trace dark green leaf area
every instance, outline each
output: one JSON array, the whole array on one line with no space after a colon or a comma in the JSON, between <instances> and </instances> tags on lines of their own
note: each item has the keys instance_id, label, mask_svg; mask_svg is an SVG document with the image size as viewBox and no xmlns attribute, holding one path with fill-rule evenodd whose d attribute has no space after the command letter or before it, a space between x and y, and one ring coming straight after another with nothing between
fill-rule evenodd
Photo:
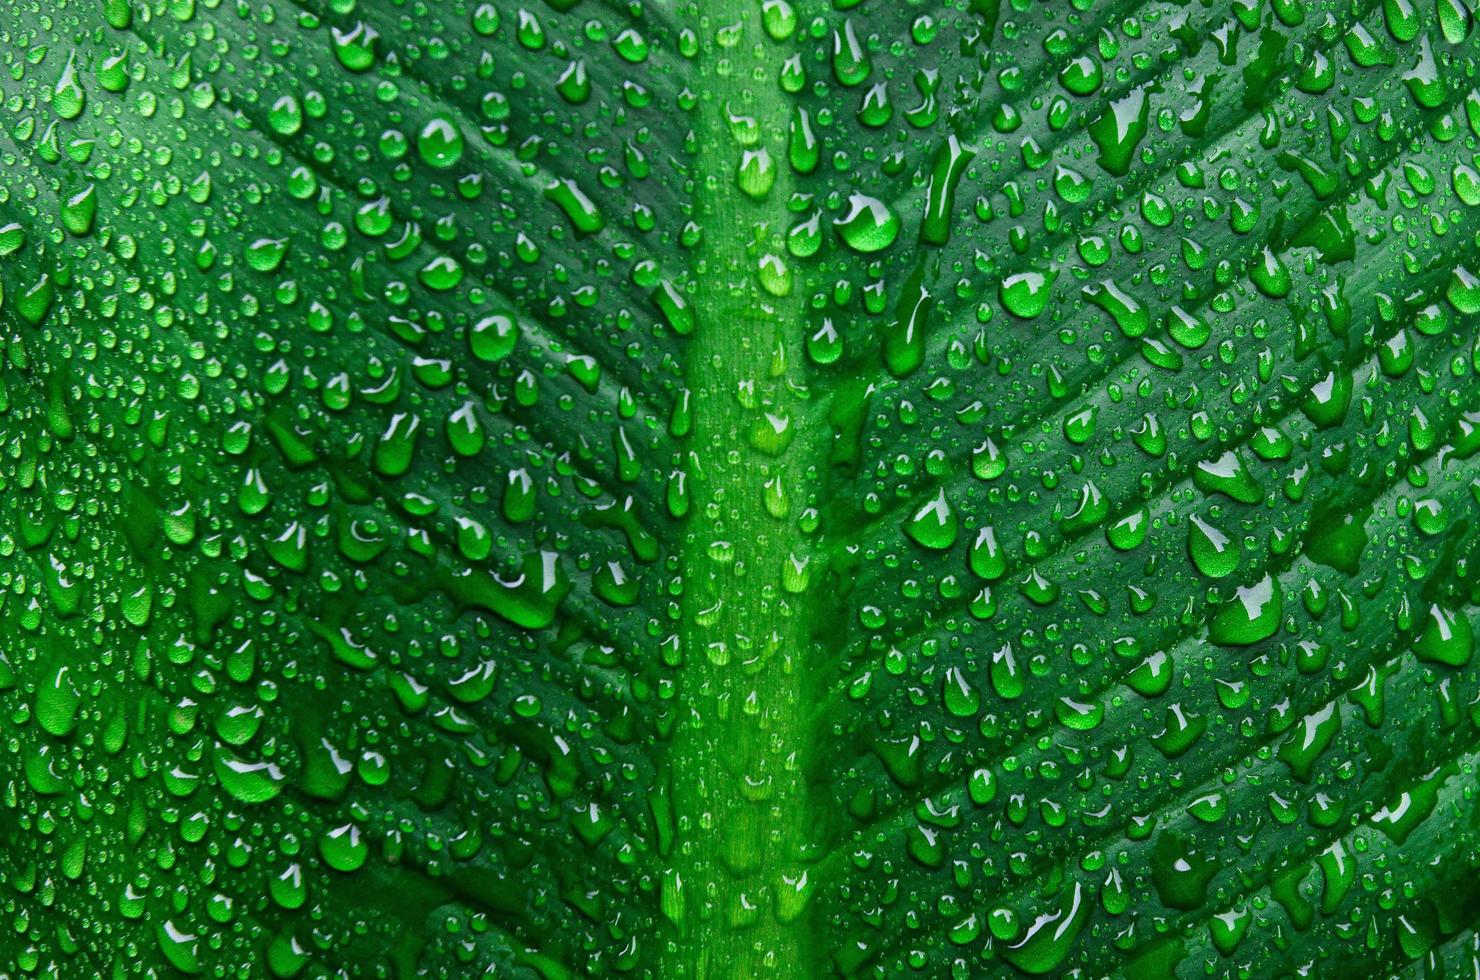
<instances>
[{"instance_id":1,"label":"dark green leaf area","mask_svg":"<svg viewBox=\"0 0 1480 980\"><path fill-rule=\"evenodd\" d=\"M0 0L0 736L0 975L73 977L1103 977L1469 976L1480 970L1480 659L1480 55L1470 0L88 0Z\"/></svg>"}]
</instances>

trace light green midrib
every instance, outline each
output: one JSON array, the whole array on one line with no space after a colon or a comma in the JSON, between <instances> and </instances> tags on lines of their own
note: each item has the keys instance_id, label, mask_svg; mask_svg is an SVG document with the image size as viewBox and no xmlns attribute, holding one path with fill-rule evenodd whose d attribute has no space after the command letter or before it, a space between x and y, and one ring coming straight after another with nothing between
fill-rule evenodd
<instances>
[{"instance_id":1,"label":"light green midrib","mask_svg":"<svg viewBox=\"0 0 1480 980\"><path fill-rule=\"evenodd\" d=\"M693 120L697 156L693 192L702 239L692 258L697 327L686 352L686 380L693 397L691 504L681 554L684 589L681 600L679 717L664 760L676 830L663 885L662 908L673 924L659 951L659 975L666 977L803 977L818 972L806 934L807 862L812 820L803 768L809 740L801 685L807 669L812 598L783 588L785 562L808 554L798 523L808 467L826 444L806 430L780 455L764 454L751 444L752 427L764 421L763 409L742 404L739 393L749 381L768 412L799 417L802 407L777 365L778 342L793 366L800 357L800 295L773 296L760 288L758 272L763 254L782 256L791 173L785 162L789 107L777 83L786 49L763 35L759 3L744 0L701 0L701 99ZM739 189L736 174L742 150L726 113L730 111L755 118L761 137L752 148L770 152L778 177L765 200L753 200ZM767 507L766 481L777 481L791 499L789 513L775 517ZM739 43L722 49L714 43L719 28L738 29Z\"/></svg>"}]
</instances>

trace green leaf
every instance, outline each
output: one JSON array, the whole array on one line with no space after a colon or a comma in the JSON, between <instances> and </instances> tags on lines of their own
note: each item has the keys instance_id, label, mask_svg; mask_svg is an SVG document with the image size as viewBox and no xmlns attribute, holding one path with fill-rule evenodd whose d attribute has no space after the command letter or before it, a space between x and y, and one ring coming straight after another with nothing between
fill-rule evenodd
<instances>
[{"instance_id":1,"label":"green leaf","mask_svg":"<svg viewBox=\"0 0 1480 980\"><path fill-rule=\"evenodd\" d=\"M112 0L42 4L3 0L0 221L0 695L8 763L0 783L0 973L22 975L657 977L1470 975L1480 968L1480 664L1474 657L1480 524L1480 59L1469 0L523 0Z\"/></svg>"}]
</instances>

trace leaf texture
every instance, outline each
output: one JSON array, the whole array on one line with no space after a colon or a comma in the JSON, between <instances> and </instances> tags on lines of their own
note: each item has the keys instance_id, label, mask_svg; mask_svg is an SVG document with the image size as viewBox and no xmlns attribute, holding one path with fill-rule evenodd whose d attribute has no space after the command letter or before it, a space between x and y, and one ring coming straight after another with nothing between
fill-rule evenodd
<instances>
[{"instance_id":1,"label":"leaf texture","mask_svg":"<svg viewBox=\"0 0 1480 980\"><path fill-rule=\"evenodd\" d=\"M1480 58L1469 0L260 0L0 0L0 160L0 639L6 754L0 803L0 975L509 977L1442 976L1480 971L1476 522L1480 517Z\"/></svg>"}]
</instances>

